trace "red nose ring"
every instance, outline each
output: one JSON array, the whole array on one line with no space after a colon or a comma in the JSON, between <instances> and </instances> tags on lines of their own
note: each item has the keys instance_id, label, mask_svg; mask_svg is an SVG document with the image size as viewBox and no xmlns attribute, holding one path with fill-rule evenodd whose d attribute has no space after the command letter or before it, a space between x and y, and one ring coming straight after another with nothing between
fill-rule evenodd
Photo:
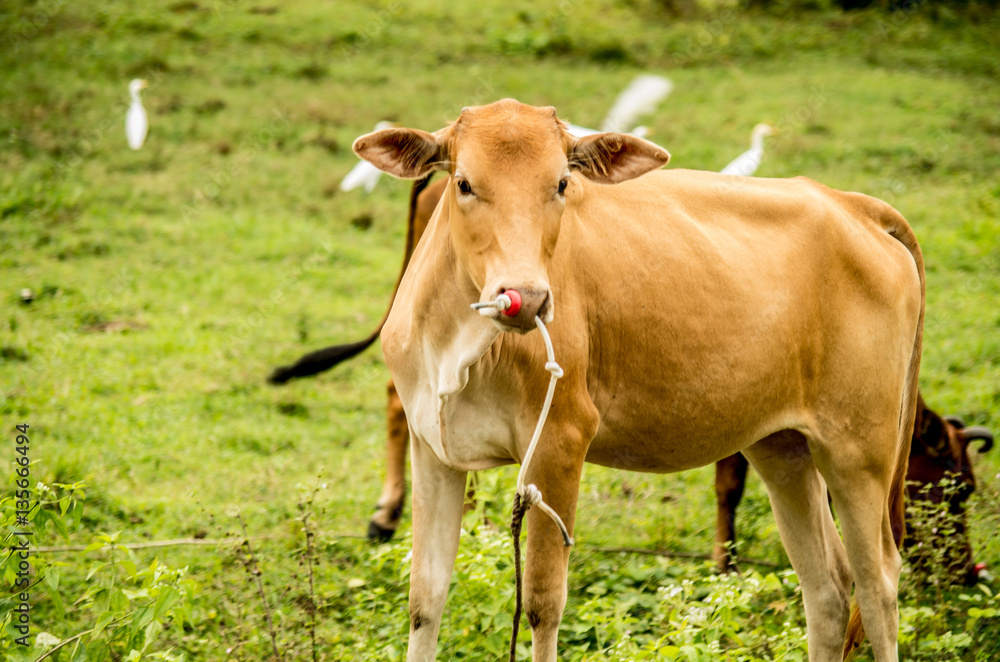
<instances>
[{"instance_id":1,"label":"red nose ring","mask_svg":"<svg viewBox=\"0 0 1000 662\"><path fill-rule=\"evenodd\" d=\"M510 306L505 310L503 310L503 314L509 317L513 317L517 315L521 309L522 303L522 299L520 293L516 290L510 289L503 292L510 300Z\"/></svg>"}]
</instances>

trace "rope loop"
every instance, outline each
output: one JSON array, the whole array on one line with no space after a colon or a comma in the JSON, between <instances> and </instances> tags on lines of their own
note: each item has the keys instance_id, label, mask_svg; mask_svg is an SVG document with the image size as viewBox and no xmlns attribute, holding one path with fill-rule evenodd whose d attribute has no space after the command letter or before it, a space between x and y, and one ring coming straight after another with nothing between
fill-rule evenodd
<instances>
[{"instance_id":1,"label":"rope loop","mask_svg":"<svg viewBox=\"0 0 1000 662\"><path fill-rule=\"evenodd\" d=\"M524 509L542 502L542 493L536 485L532 484L527 484L524 489L524 493L521 496L522 502L526 505Z\"/></svg>"}]
</instances>

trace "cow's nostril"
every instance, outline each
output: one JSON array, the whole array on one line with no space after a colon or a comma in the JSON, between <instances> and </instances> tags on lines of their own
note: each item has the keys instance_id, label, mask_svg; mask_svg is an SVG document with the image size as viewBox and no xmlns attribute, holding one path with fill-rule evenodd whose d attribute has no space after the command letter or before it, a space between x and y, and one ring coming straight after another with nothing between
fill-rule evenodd
<instances>
[{"instance_id":1,"label":"cow's nostril","mask_svg":"<svg viewBox=\"0 0 1000 662\"><path fill-rule=\"evenodd\" d=\"M508 317L514 317L519 313L522 307L522 298L520 293L515 288L501 292L510 299L510 306L505 310L503 310L503 314Z\"/></svg>"},{"instance_id":2,"label":"cow's nostril","mask_svg":"<svg viewBox=\"0 0 1000 662\"><path fill-rule=\"evenodd\" d=\"M522 315L526 323L530 323L533 329L533 321L536 316L544 317L544 312L548 305L550 296L547 289L539 289L529 288L521 291L523 299L522 311Z\"/></svg>"},{"instance_id":3,"label":"cow's nostril","mask_svg":"<svg viewBox=\"0 0 1000 662\"><path fill-rule=\"evenodd\" d=\"M543 301L536 314L540 318L544 321L546 321L546 317L548 314L550 307L551 298L547 292Z\"/></svg>"}]
</instances>

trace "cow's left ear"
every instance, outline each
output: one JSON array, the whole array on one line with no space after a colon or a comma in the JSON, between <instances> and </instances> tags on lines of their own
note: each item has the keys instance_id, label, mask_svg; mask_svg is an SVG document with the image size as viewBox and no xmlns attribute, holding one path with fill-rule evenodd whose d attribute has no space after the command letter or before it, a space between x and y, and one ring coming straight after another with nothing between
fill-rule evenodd
<instances>
[{"instance_id":1,"label":"cow's left ear","mask_svg":"<svg viewBox=\"0 0 1000 662\"><path fill-rule=\"evenodd\" d=\"M948 425L934 412L925 408L917 418L914 433L915 441L919 442L926 450L927 454L933 457L939 457L949 451L949 436Z\"/></svg>"},{"instance_id":2,"label":"cow's left ear","mask_svg":"<svg viewBox=\"0 0 1000 662\"><path fill-rule=\"evenodd\" d=\"M405 179L416 179L423 178L435 170L447 170L447 158L437 136L417 129L391 128L378 131L360 137L353 143L353 149L356 154L382 170L397 177Z\"/></svg>"},{"instance_id":3,"label":"cow's left ear","mask_svg":"<svg viewBox=\"0 0 1000 662\"><path fill-rule=\"evenodd\" d=\"M608 184L613 184L629 180L661 167L669 161L670 155L666 150L648 141L625 134L615 133L601 133L584 137L573 142L567 154L570 168L578 171L592 181Z\"/></svg>"}]
</instances>

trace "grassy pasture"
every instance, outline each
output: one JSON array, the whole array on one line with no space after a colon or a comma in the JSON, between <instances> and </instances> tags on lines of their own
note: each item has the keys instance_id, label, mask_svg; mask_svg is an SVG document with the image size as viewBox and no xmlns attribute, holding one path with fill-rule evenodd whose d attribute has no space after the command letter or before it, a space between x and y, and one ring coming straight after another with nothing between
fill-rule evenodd
<instances>
[{"instance_id":1,"label":"grassy pasture","mask_svg":"<svg viewBox=\"0 0 1000 662\"><path fill-rule=\"evenodd\" d=\"M263 382L270 368L320 346L361 338L380 320L400 262L408 184L384 179L373 195L339 193L336 185L356 161L349 144L381 118L434 131L468 105L512 96L529 103L555 105L573 123L598 126L614 97L634 74L649 70L670 76L676 90L647 122L652 139L672 151L672 166L718 170L747 147L750 127L762 120L779 126L758 175L807 175L834 187L871 193L896 205L914 225L925 251L929 291L922 387L931 406L1000 431L1000 57L1000 18L989 12L958 14L930 6L892 14L815 12L799 16L725 9L700 19L674 20L653 1L568 2L552 9L521 0L479 2L470 10L439 1L254 4L228 0L147 4L43 1L12 3L0 11L0 413L5 433L21 422L31 424L33 478L49 484L85 481L84 515L69 542L86 545L99 533L119 533L121 542L241 535L237 507L254 544L280 647L290 659L309 659L301 503L312 495L320 564L314 572L320 659L402 659L406 632L408 522L391 544L375 547L361 540L382 473L386 371L375 349L320 378L273 389ZM765 562L744 578L717 580L703 562L599 551L610 546L708 553L715 527L711 468L670 476L626 474L589 466L584 476L562 641L565 659L805 659L802 609L763 491L753 475L740 517L741 554ZM257 586L247 580L245 551L226 544L135 550L136 563L187 567L188 619L162 633L154 648L186 660L264 659L272 647ZM495 659L504 652L513 603L509 537L503 532L516 472L511 468L480 475L480 504L469 517L441 639L441 659ZM996 659L1000 618L967 614L986 592L906 586L902 651L908 659ZM61 640L95 626L89 603L73 604L105 552L63 552L46 558L61 564L62 583L35 589L34 627ZM976 558L1000 573L1000 454L976 457L979 491L970 504ZM122 133L130 78L146 77L150 133L142 151L128 151ZM51 528L43 528L38 545L67 545ZM38 655L15 647L4 650L16 661Z\"/></svg>"}]
</instances>

